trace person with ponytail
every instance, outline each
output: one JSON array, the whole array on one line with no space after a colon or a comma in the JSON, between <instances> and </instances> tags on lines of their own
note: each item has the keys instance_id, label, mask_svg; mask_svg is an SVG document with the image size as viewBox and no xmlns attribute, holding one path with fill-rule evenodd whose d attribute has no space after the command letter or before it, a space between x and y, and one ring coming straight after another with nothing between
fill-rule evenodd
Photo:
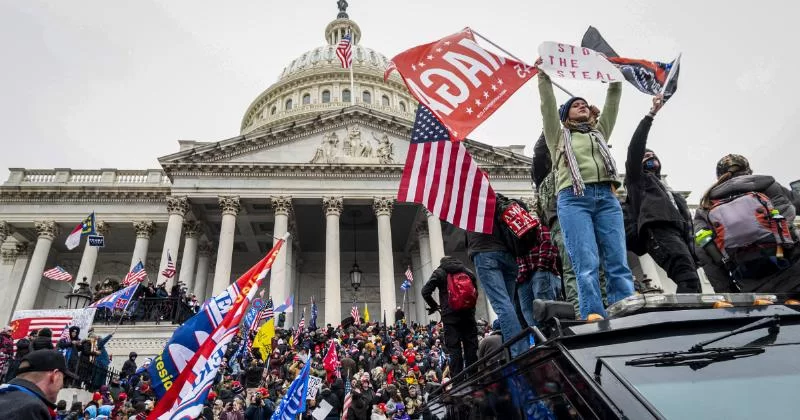
<instances>
[{"instance_id":1,"label":"person with ponytail","mask_svg":"<svg viewBox=\"0 0 800 420\"><path fill-rule=\"evenodd\" d=\"M777 244L760 243L746 248L757 248L758 258L752 258L753 249L745 249L740 252L747 253L747 260L721 262L703 247L696 247L698 259L715 292L764 292L775 293L793 291L800 291L800 250L797 249L800 241L795 224L795 220L800 203L800 195L781 185L771 176L753 174L749 162L743 155L729 154L719 160L716 166L717 181L704 193L694 217L694 230L696 239L704 232L713 232L715 240L707 245L715 248L717 254L721 252L715 243L722 242L716 238L720 229L709 219L712 210L724 203L731 202L737 198L755 193L767 198L775 211L770 216L768 222L769 226L780 225L776 230ZM758 215L728 212L726 217L751 217L756 220ZM734 224L735 220L725 220L720 223L730 223L731 229L747 225L752 226L758 223ZM783 231L785 225L787 232Z\"/></svg>"},{"instance_id":2,"label":"person with ponytail","mask_svg":"<svg viewBox=\"0 0 800 420\"><path fill-rule=\"evenodd\" d=\"M573 97L557 108L552 82L544 72L539 71L538 78L544 133L556 178L557 213L564 237L567 252L576 274L580 317L584 319L598 319L606 317L599 280L600 265L605 268L607 301L612 304L634 293L632 274L628 266L622 208L614 192L620 185L617 168L609 149L608 142L616 121L622 89L621 82L610 83L602 113L583 98Z\"/></svg>"}]
</instances>

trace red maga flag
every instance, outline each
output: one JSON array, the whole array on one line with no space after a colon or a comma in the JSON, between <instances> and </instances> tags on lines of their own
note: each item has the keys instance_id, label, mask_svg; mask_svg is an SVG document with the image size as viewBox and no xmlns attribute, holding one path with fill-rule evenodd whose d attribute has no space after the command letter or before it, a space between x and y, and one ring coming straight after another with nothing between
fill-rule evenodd
<instances>
[{"instance_id":1,"label":"red maga flag","mask_svg":"<svg viewBox=\"0 0 800 420\"><path fill-rule=\"evenodd\" d=\"M414 125L412 129L411 140L398 192L398 201L413 202L421 204L438 217L462 229L475 232L492 233L496 200L496 196L485 174L472 159L463 142L453 143L450 139L445 128L425 106L420 104L418 108Z\"/></svg>"},{"instance_id":2,"label":"red maga flag","mask_svg":"<svg viewBox=\"0 0 800 420\"><path fill-rule=\"evenodd\" d=\"M494 54L484 49L476 43L471 29L466 28L460 32L431 43L412 48L395 56L386 71L385 78L395 69L399 72L411 94L421 103L426 105L447 128L453 140L462 140L491 115L516 91L537 73L536 69L514 60Z\"/></svg>"}]
</instances>

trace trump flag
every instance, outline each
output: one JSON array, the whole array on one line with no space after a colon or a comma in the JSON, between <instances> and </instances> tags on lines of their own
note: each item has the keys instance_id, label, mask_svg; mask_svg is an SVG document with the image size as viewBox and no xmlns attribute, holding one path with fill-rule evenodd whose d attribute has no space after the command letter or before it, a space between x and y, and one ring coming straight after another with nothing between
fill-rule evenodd
<instances>
[{"instance_id":1,"label":"trump flag","mask_svg":"<svg viewBox=\"0 0 800 420\"><path fill-rule=\"evenodd\" d=\"M236 333L249 305L267 274L286 239L285 235L274 246L268 254L222 293L212 298L202 307L200 312L191 318L178 328L168 342L162 353L155 358L148 369L152 382L152 386L158 398L158 403L148 418L153 419L195 418L201 414L202 408L225 353L227 345Z\"/></svg>"},{"instance_id":2,"label":"trump flag","mask_svg":"<svg viewBox=\"0 0 800 420\"><path fill-rule=\"evenodd\" d=\"M398 71L411 94L434 113L438 120L444 124L453 140L462 140L490 116L515 92L537 73L536 69L525 64L487 51L477 43L470 27L432 43L414 47L395 56L386 71L385 78L394 70Z\"/></svg>"}]
</instances>

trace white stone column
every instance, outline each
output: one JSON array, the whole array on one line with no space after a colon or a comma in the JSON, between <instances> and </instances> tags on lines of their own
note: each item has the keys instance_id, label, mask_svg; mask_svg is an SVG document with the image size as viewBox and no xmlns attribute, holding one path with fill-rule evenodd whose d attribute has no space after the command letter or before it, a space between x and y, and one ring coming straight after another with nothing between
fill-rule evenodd
<instances>
[{"instance_id":1,"label":"white stone column","mask_svg":"<svg viewBox=\"0 0 800 420\"><path fill-rule=\"evenodd\" d=\"M42 278L42 274L45 268L53 239L58 235L58 227L54 221L40 221L34 223L38 236L37 242L17 301L16 309L21 310L34 309L34 304L38 294Z\"/></svg>"},{"instance_id":2,"label":"white stone column","mask_svg":"<svg viewBox=\"0 0 800 420\"><path fill-rule=\"evenodd\" d=\"M93 277L100 248L96 247L90 246L87 238L85 245L77 275L74 280L74 284L76 285L84 279L92 288L94 285ZM109 231L108 225L102 221L98 221L96 224L95 229L98 234L105 236Z\"/></svg>"},{"instance_id":3,"label":"white stone column","mask_svg":"<svg viewBox=\"0 0 800 420\"><path fill-rule=\"evenodd\" d=\"M391 324L395 322L395 310L398 305L396 297L393 257L391 226L391 215L394 199L391 197L374 197L373 206L377 218L379 250L379 273L380 291L381 311L387 313L387 322Z\"/></svg>"},{"instance_id":4,"label":"white stone column","mask_svg":"<svg viewBox=\"0 0 800 420\"><path fill-rule=\"evenodd\" d=\"M231 268L236 222L236 218L241 208L238 196L219 196L219 204L222 210L222 218L214 279L212 291L212 295L215 296L223 292L231 284Z\"/></svg>"},{"instance_id":5,"label":"white stone column","mask_svg":"<svg viewBox=\"0 0 800 420\"><path fill-rule=\"evenodd\" d=\"M189 209L187 197L179 197L169 196L167 199L167 208L169 216L161 259L158 270L156 285L166 281L166 290L170 291L174 283L175 277L168 279L164 278L161 274L166 267L168 262L168 252L171 257L173 262L177 267L177 260L181 237L181 233L184 217Z\"/></svg>"},{"instance_id":6,"label":"white stone column","mask_svg":"<svg viewBox=\"0 0 800 420\"><path fill-rule=\"evenodd\" d=\"M4 290L9 290L8 296L3 298L2 302L9 302L8 313L10 318L16 308L17 303L21 290L25 274L28 267L32 251L32 246L27 243L18 243L14 248L16 252L17 256L10 273L8 283L4 286Z\"/></svg>"},{"instance_id":7,"label":"white stone column","mask_svg":"<svg viewBox=\"0 0 800 420\"><path fill-rule=\"evenodd\" d=\"M207 298L206 293L211 251L210 244L203 242L198 244L198 260L193 292L196 295L199 302L203 302Z\"/></svg>"},{"instance_id":8,"label":"white stone column","mask_svg":"<svg viewBox=\"0 0 800 420\"><path fill-rule=\"evenodd\" d=\"M3 259L0 263L0 285L5 285L10 277L14 262L16 259L16 249L5 249L1 251ZM6 221L0 221L0 248L1 248L7 237L12 234L12 228ZM1 315L3 310L0 306L0 313ZM11 262L5 262L2 261L9 261ZM0 300L2 300L1 295Z\"/></svg>"},{"instance_id":9,"label":"white stone column","mask_svg":"<svg viewBox=\"0 0 800 420\"><path fill-rule=\"evenodd\" d=\"M0 247L5 242L6 238L12 234L12 229L10 225L8 223L4 221L0 221Z\"/></svg>"},{"instance_id":10,"label":"white stone column","mask_svg":"<svg viewBox=\"0 0 800 420\"><path fill-rule=\"evenodd\" d=\"M136 235L136 240L130 266L130 270L140 262L146 265L150 239L155 231L155 223L152 221L135 221L133 224Z\"/></svg>"},{"instance_id":11,"label":"white stone column","mask_svg":"<svg viewBox=\"0 0 800 420\"><path fill-rule=\"evenodd\" d=\"M294 265L293 259L294 255L294 247L296 230L293 229L292 224L290 219L289 229L290 235L285 245L285 255L286 261L285 265L286 275L286 296L294 294L295 301L299 300L299 296L296 292L294 275L293 271ZM294 322L294 311L287 313L287 322L289 321Z\"/></svg>"},{"instance_id":12,"label":"white stone column","mask_svg":"<svg viewBox=\"0 0 800 420\"><path fill-rule=\"evenodd\" d=\"M415 308L414 310L416 323L427 324L427 311L425 310L426 304L422 296L422 288L429 278L424 278L420 269L421 265L421 253L419 248L412 250L412 270L415 276L413 286L415 301Z\"/></svg>"},{"instance_id":13,"label":"white stone column","mask_svg":"<svg viewBox=\"0 0 800 420\"><path fill-rule=\"evenodd\" d=\"M330 324L335 327L340 324L342 318L341 307L340 274L340 247L339 228L340 218L343 208L343 197L323 197L323 206L326 216L326 251L325 274L325 318L321 325Z\"/></svg>"},{"instance_id":14,"label":"white stone column","mask_svg":"<svg viewBox=\"0 0 800 420\"><path fill-rule=\"evenodd\" d=\"M0 325L7 325L13 313L14 302L19 291L21 280L21 276L15 280L12 275L15 264L19 256L24 254L26 250L24 245L7 249L3 249L1 253L0 270L0 282L2 282L4 293L0 293Z\"/></svg>"},{"instance_id":15,"label":"white stone column","mask_svg":"<svg viewBox=\"0 0 800 420\"><path fill-rule=\"evenodd\" d=\"M444 249L441 225L439 218L428 211L424 210L426 215L430 241L430 245L432 264L431 272L439 265L441 258L445 256Z\"/></svg>"},{"instance_id":16,"label":"white stone column","mask_svg":"<svg viewBox=\"0 0 800 420\"><path fill-rule=\"evenodd\" d=\"M287 241L276 256L270 278L270 295L276 305L282 304L291 293L291 289L288 283L287 268L287 251L291 244ZM273 247L288 231L289 214L291 210L292 202L290 196L272 196L271 201L274 214ZM289 321L289 313L287 313L287 324L292 325Z\"/></svg>"},{"instance_id":17,"label":"white stone column","mask_svg":"<svg viewBox=\"0 0 800 420\"><path fill-rule=\"evenodd\" d=\"M187 293L191 293L193 289L195 278L194 279L198 245L198 237L203 228L201 223L194 220L188 220L183 223L183 228L185 236L181 263L181 267L178 281L183 282L187 289Z\"/></svg>"}]
</instances>

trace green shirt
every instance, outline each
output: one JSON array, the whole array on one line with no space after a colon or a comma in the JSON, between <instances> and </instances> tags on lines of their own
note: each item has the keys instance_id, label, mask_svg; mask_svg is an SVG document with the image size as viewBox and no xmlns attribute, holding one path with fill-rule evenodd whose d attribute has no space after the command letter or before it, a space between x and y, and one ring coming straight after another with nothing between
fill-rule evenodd
<instances>
[{"instance_id":1,"label":"green shirt","mask_svg":"<svg viewBox=\"0 0 800 420\"><path fill-rule=\"evenodd\" d=\"M562 127L558 111L558 107L550 79L544 72L539 72L538 83L541 101L541 111L543 119L543 129L547 145L550 152L554 170L557 170L556 192L572 186L572 180L564 154L564 147L562 139ZM585 184L609 182L619 185L619 181L606 170L599 147L591 137L592 133L582 133L572 131L571 136L572 146L581 175ZM621 82L614 82L609 85L606 100L596 128L608 142L616 121L622 89Z\"/></svg>"}]
</instances>

